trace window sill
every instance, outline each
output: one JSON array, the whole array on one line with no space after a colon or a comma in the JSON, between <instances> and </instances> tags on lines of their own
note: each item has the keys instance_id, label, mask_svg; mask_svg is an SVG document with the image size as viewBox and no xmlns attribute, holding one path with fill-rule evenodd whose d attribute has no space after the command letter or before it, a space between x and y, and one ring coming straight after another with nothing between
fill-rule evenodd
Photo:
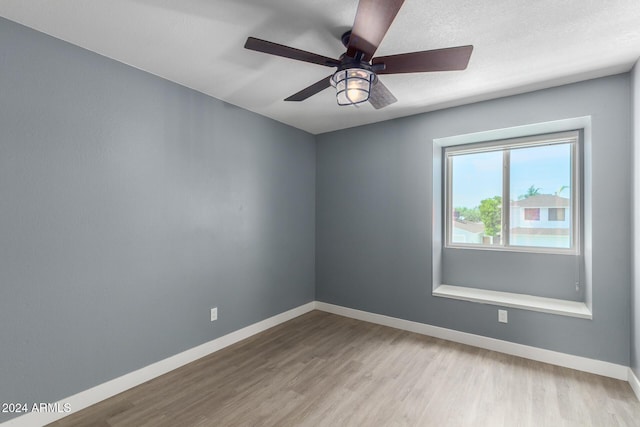
<instances>
[{"instance_id":1,"label":"window sill","mask_svg":"<svg viewBox=\"0 0 640 427\"><path fill-rule=\"evenodd\" d=\"M433 296L442 297L493 305L516 308L540 312L586 319L592 319L592 313L585 303L581 302L549 298L520 294L456 286L442 284L433 290Z\"/></svg>"}]
</instances>

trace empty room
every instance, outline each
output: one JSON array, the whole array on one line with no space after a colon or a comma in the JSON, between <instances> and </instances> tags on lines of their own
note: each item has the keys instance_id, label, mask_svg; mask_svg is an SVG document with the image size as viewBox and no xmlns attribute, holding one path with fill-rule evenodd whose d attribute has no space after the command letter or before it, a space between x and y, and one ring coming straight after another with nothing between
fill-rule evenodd
<instances>
[{"instance_id":1,"label":"empty room","mask_svg":"<svg viewBox=\"0 0 640 427\"><path fill-rule=\"evenodd\" d=\"M1 0L0 5L0 424L6 426L640 426L640 4L637 0L591 1L251 0Z\"/></svg>"}]
</instances>

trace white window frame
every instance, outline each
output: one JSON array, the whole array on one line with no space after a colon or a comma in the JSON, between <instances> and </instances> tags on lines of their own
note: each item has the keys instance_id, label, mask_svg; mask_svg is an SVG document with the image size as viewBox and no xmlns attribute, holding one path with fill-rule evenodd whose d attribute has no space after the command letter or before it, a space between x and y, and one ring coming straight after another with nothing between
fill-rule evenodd
<instances>
[{"instance_id":1,"label":"white window frame","mask_svg":"<svg viewBox=\"0 0 640 427\"><path fill-rule=\"evenodd\" d=\"M444 148L443 159L444 199L443 203L445 216L444 231L445 248L522 252L572 254L579 255L581 251L581 188L580 135L578 131L570 131L550 134L537 135L518 138L452 146ZM501 233L502 241L500 245L487 245L456 243L452 242L453 223L452 186L452 158L456 155L499 151L503 151L503 177L502 200L510 201L510 150L520 148L561 144L571 144L571 248L538 247L509 245L510 223L510 202L502 203L502 226Z\"/></svg>"}]
</instances>

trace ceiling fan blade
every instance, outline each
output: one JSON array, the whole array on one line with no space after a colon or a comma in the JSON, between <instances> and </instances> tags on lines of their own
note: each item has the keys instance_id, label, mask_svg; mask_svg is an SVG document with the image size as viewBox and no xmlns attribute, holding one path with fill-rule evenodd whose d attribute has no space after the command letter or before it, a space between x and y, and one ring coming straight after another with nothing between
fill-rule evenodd
<instances>
[{"instance_id":1,"label":"ceiling fan blade","mask_svg":"<svg viewBox=\"0 0 640 427\"><path fill-rule=\"evenodd\" d=\"M467 66L473 49L472 45L432 50L379 57L372 59L372 65L385 64L385 69L376 72L378 74L392 74L422 72L441 71L464 70Z\"/></svg>"},{"instance_id":2,"label":"ceiling fan blade","mask_svg":"<svg viewBox=\"0 0 640 427\"><path fill-rule=\"evenodd\" d=\"M328 57L283 45L259 39L253 37L249 37L244 46L247 49L292 59L312 63L330 67L335 67L339 65L340 61Z\"/></svg>"},{"instance_id":3,"label":"ceiling fan blade","mask_svg":"<svg viewBox=\"0 0 640 427\"><path fill-rule=\"evenodd\" d=\"M398 101L395 97L383 83L378 79L373 85L371 89L370 94L369 103L376 109L381 109Z\"/></svg>"},{"instance_id":4,"label":"ceiling fan blade","mask_svg":"<svg viewBox=\"0 0 640 427\"><path fill-rule=\"evenodd\" d=\"M364 54L363 60L369 61L373 56L404 1L405 0L360 0L358 6L355 19L347 49L347 55L354 58L358 50Z\"/></svg>"},{"instance_id":5,"label":"ceiling fan blade","mask_svg":"<svg viewBox=\"0 0 640 427\"><path fill-rule=\"evenodd\" d=\"M331 86L331 81L330 83L331 76L328 76L291 96L285 99L285 101L302 101L314 95Z\"/></svg>"}]
</instances>

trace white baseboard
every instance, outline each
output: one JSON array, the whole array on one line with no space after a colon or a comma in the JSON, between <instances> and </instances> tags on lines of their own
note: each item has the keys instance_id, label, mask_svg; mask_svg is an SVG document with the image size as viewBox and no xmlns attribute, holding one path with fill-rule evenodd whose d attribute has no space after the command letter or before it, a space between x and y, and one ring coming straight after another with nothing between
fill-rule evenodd
<instances>
[{"instance_id":1,"label":"white baseboard","mask_svg":"<svg viewBox=\"0 0 640 427\"><path fill-rule=\"evenodd\" d=\"M640 381L631 368L629 368L628 373L628 381L635 394L639 401L640 401Z\"/></svg>"},{"instance_id":2,"label":"white baseboard","mask_svg":"<svg viewBox=\"0 0 640 427\"><path fill-rule=\"evenodd\" d=\"M61 400L52 406L56 408L65 408L65 404L70 408L70 412L31 412L2 423L2 427L30 427L44 425L55 421L136 386L213 353L238 342L289 320L311 311L315 308L315 302L311 302L251 325L165 359L147 366Z\"/></svg>"},{"instance_id":3,"label":"white baseboard","mask_svg":"<svg viewBox=\"0 0 640 427\"><path fill-rule=\"evenodd\" d=\"M629 367L612 363L529 346L477 335L406 320L391 317L316 301L316 309L360 320L404 330L499 352L555 365L592 373L625 381L629 380Z\"/></svg>"},{"instance_id":4,"label":"white baseboard","mask_svg":"<svg viewBox=\"0 0 640 427\"><path fill-rule=\"evenodd\" d=\"M611 363L524 345L415 322L316 301L314 301L246 327L178 354L56 402L51 406L64 409L66 403L71 408L70 412L63 413L53 412L32 412L2 423L2 427L30 427L48 424L157 377L222 349L315 309L359 320L391 327L464 344L538 361L623 380L628 381L640 401L640 381L629 367Z\"/></svg>"}]
</instances>

